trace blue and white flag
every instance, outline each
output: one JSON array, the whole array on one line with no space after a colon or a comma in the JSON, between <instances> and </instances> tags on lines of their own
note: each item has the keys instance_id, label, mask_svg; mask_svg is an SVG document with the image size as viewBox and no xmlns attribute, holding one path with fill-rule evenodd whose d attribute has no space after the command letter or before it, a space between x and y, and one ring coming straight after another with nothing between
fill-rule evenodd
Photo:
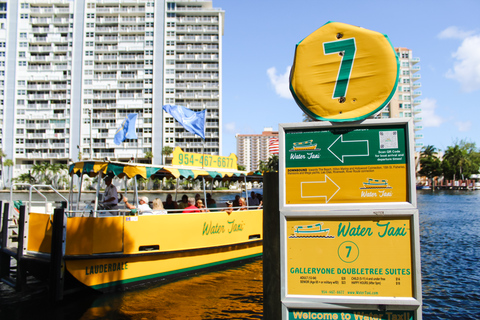
<instances>
[{"instance_id":1,"label":"blue and white flag","mask_svg":"<svg viewBox=\"0 0 480 320\"><path fill-rule=\"evenodd\" d=\"M196 134L205 140L205 114L206 110L204 110L197 112L191 110L187 108L182 106L170 105L164 105L163 108L166 112L173 116L186 130L192 133Z\"/></svg>"},{"instance_id":2,"label":"blue and white flag","mask_svg":"<svg viewBox=\"0 0 480 320\"><path fill-rule=\"evenodd\" d=\"M120 126L117 130L114 137L114 142L116 145L120 145L125 139L137 139L136 128L136 121L138 114L136 113L131 113L133 114L128 114Z\"/></svg>"}]
</instances>

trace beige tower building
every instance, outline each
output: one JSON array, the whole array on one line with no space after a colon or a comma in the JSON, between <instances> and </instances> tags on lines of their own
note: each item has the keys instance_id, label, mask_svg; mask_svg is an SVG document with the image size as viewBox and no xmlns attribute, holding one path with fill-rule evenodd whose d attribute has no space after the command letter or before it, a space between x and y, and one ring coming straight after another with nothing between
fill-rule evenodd
<instances>
[{"instance_id":1,"label":"beige tower building","mask_svg":"<svg viewBox=\"0 0 480 320\"><path fill-rule=\"evenodd\" d=\"M237 147L238 164L245 166L247 171L254 171L258 169L260 161L267 161L271 154L278 154L278 145L275 144L276 139L278 139L278 131L275 131L271 128L264 128L262 134L236 134Z\"/></svg>"}]
</instances>

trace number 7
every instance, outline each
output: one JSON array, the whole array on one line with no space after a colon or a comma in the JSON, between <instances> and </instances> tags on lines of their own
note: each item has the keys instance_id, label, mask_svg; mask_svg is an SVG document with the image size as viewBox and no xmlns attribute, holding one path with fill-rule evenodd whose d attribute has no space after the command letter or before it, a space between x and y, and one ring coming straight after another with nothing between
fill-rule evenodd
<instances>
[{"instance_id":1,"label":"number 7","mask_svg":"<svg viewBox=\"0 0 480 320\"><path fill-rule=\"evenodd\" d=\"M347 91L354 60L356 51L356 47L355 38L350 38L348 39L340 40L331 42L327 42L323 43L324 51L325 54L331 54L339 52L342 57L340 66L335 85L334 92L332 98L333 99L345 97Z\"/></svg>"}]
</instances>

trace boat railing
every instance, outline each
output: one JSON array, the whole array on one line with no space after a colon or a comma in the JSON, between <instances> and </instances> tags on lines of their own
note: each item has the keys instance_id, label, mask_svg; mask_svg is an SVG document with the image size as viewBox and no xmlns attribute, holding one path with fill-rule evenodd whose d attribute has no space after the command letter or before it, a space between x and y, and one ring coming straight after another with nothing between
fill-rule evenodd
<instances>
[{"instance_id":1,"label":"boat railing","mask_svg":"<svg viewBox=\"0 0 480 320\"><path fill-rule=\"evenodd\" d=\"M53 201L49 201L48 197L39 188L47 189L52 191L62 199L65 204L65 208L69 208L69 200L65 197L52 186L50 185L33 185L25 183L12 183L10 190L10 208L12 213L18 217L14 207L14 201L13 196L14 194L13 189L16 187L28 187L29 193L28 200L26 206L28 210L27 212L32 212L32 210L39 211L38 213L53 214L53 207L52 205ZM43 200L33 200L33 190L39 197ZM34 206L37 204L41 204L41 206Z\"/></svg>"}]
</instances>

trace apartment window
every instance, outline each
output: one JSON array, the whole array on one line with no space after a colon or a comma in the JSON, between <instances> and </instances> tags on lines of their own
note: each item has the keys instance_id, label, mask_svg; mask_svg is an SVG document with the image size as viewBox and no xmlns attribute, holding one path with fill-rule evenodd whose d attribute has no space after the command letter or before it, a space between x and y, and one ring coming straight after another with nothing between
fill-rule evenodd
<instances>
[{"instance_id":1,"label":"apartment window","mask_svg":"<svg viewBox=\"0 0 480 320\"><path fill-rule=\"evenodd\" d=\"M403 90L405 92L410 92L410 87L404 87Z\"/></svg>"},{"instance_id":2,"label":"apartment window","mask_svg":"<svg viewBox=\"0 0 480 320\"><path fill-rule=\"evenodd\" d=\"M175 53L175 51L173 50L167 50L166 53L166 55L174 55Z\"/></svg>"},{"instance_id":3,"label":"apartment window","mask_svg":"<svg viewBox=\"0 0 480 320\"><path fill-rule=\"evenodd\" d=\"M166 74L175 74L175 70L173 69L166 69Z\"/></svg>"},{"instance_id":4,"label":"apartment window","mask_svg":"<svg viewBox=\"0 0 480 320\"><path fill-rule=\"evenodd\" d=\"M92 79L85 79L84 82L85 85L92 85L93 81Z\"/></svg>"},{"instance_id":5,"label":"apartment window","mask_svg":"<svg viewBox=\"0 0 480 320\"><path fill-rule=\"evenodd\" d=\"M152 114L152 108L145 108L144 110L144 114Z\"/></svg>"},{"instance_id":6,"label":"apartment window","mask_svg":"<svg viewBox=\"0 0 480 320\"><path fill-rule=\"evenodd\" d=\"M145 53L145 55L153 55L153 50L146 50Z\"/></svg>"},{"instance_id":7,"label":"apartment window","mask_svg":"<svg viewBox=\"0 0 480 320\"><path fill-rule=\"evenodd\" d=\"M153 29L154 25L154 22L146 22L145 26L148 27L152 27Z\"/></svg>"},{"instance_id":8,"label":"apartment window","mask_svg":"<svg viewBox=\"0 0 480 320\"><path fill-rule=\"evenodd\" d=\"M409 62L402 62L402 67L409 67Z\"/></svg>"},{"instance_id":9,"label":"apartment window","mask_svg":"<svg viewBox=\"0 0 480 320\"><path fill-rule=\"evenodd\" d=\"M28 19L29 17L29 15L27 14L20 14L20 19Z\"/></svg>"},{"instance_id":10,"label":"apartment window","mask_svg":"<svg viewBox=\"0 0 480 320\"><path fill-rule=\"evenodd\" d=\"M402 75L408 76L410 74L409 70L403 70L402 73Z\"/></svg>"},{"instance_id":11,"label":"apartment window","mask_svg":"<svg viewBox=\"0 0 480 320\"><path fill-rule=\"evenodd\" d=\"M0 47L5 48L6 47L6 43L4 42L0 42Z\"/></svg>"},{"instance_id":12,"label":"apartment window","mask_svg":"<svg viewBox=\"0 0 480 320\"><path fill-rule=\"evenodd\" d=\"M16 154L24 154L24 149L18 148L16 148Z\"/></svg>"},{"instance_id":13,"label":"apartment window","mask_svg":"<svg viewBox=\"0 0 480 320\"><path fill-rule=\"evenodd\" d=\"M27 64L27 62L25 61L19 61L18 64L20 66L26 66Z\"/></svg>"},{"instance_id":14,"label":"apartment window","mask_svg":"<svg viewBox=\"0 0 480 320\"><path fill-rule=\"evenodd\" d=\"M25 105L25 100L20 99L18 100L17 101L17 105L22 106L20 105Z\"/></svg>"},{"instance_id":15,"label":"apartment window","mask_svg":"<svg viewBox=\"0 0 480 320\"><path fill-rule=\"evenodd\" d=\"M167 17L171 18L175 18L176 16L176 14L174 13L169 13L171 12L167 13Z\"/></svg>"},{"instance_id":16,"label":"apartment window","mask_svg":"<svg viewBox=\"0 0 480 320\"><path fill-rule=\"evenodd\" d=\"M146 33L145 31L145 36L149 36L153 37L154 36L154 32L152 31L147 31Z\"/></svg>"},{"instance_id":17,"label":"apartment window","mask_svg":"<svg viewBox=\"0 0 480 320\"><path fill-rule=\"evenodd\" d=\"M145 69L145 74L153 74L153 69Z\"/></svg>"},{"instance_id":18,"label":"apartment window","mask_svg":"<svg viewBox=\"0 0 480 320\"><path fill-rule=\"evenodd\" d=\"M166 60L166 64L169 65L175 65L175 60Z\"/></svg>"},{"instance_id":19,"label":"apartment window","mask_svg":"<svg viewBox=\"0 0 480 320\"><path fill-rule=\"evenodd\" d=\"M93 89L85 89L84 92L84 94L91 94L89 95L93 94Z\"/></svg>"},{"instance_id":20,"label":"apartment window","mask_svg":"<svg viewBox=\"0 0 480 320\"><path fill-rule=\"evenodd\" d=\"M152 138L150 137L146 138L144 138L144 143L152 143Z\"/></svg>"},{"instance_id":21,"label":"apartment window","mask_svg":"<svg viewBox=\"0 0 480 320\"><path fill-rule=\"evenodd\" d=\"M86 35L86 37L94 37L94 32L87 32Z\"/></svg>"},{"instance_id":22,"label":"apartment window","mask_svg":"<svg viewBox=\"0 0 480 320\"><path fill-rule=\"evenodd\" d=\"M153 89L144 89L144 93L147 94L152 94L153 93Z\"/></svg>"},{"instance_id":23,"label":"apartment window","mask_svg":"<svg viewBox=\"0 0 480 320\"><path fill-rule=\"evenodd\" d=\"M95 24L93 23L86 23L86 27L89 28L94 28L95 26Z\"/></svg>"},{"instance_id":24,"label":"apartment window","mask_svg":"<svg viewBox=\"0 0 480 320\"><path fill-rule=\"evenodd\" d=\"M16 134L24 134L24 129L16 129Z\"/></svg>"},{"instance_id":25,"label":"apartment window","mask_svg":"<svg viewBox=\"0 0 480 320\"><path fill-rule=\"evenodd\" d=\"M145 60L145 65L153 65L153 60Z\"/></svg>"},{"instance_id":26,"label":"apartment window","mask_svg":"<svg viewBox=\"0 0 480 320\"><path fill-rule=\"evenodd\" d=\"M172 117L166 117L165 119L165 123L174 123L174 118Z\"/></svg>"},{"instance_id":27,"label":"apartment window","mask_svg":"<svg viewBox=\"0 0 480 320\"><path fill-rule=\"evenodd\" d=\"M90 66L93 65L93 61L91 60L85 60L85 64L86 66Z\"/></svg>"},{"instance_id":28,"label":"apartment window","mask_svg":"<svg viewBox=\"0 0 480 320\"><path fill-rule=\"evenodd\" d=\"M84 104L92 104L92 99L84 99ZM86 114L90 114L89 110L90 111L91 110L86 109L83 111L86 111Z\"/></svg>"},{"instance_id":29,"label":"apartment window","mask_svg":"<svg viewBox=\"0 0 480 320\"><path fill-rule=\"evenodd\" d=\"M154 18L154 13L146 13L146 18Z\"/></svg>"},{"instance_id":30,"label":"apartment window","mask_svg":"<svg viewBox=\"0 0 480 320\"><path fill-rule=\"evenodd\" d=\"M167 31L167 36L169 36L174 37L175 35L175 31Z\"/></svg>"},{"instance_id":31,"label":"apartment window","mask_svg":"<svg viewBox=\"0 0 480 320\"><path fill-rule=\"evenodd\" d=\"M0 57L5 57L5 52L0 52Z\"/></svg>"},{"instance_id":32,"label":"apartment window","mask_svg":"<svg viewBox=\"0 0 480 320\"><path fill-rule=\"evenodd\" d=\"M93 13L87 13L87 18L93 18L91 19L95 18L95 14Z\"/></svg>"},{"instance_id":33,"label":"apartment window","mask_svg":"<svg viewBox=\"0 0 480 320\"><path fill-rule=\"evenodd\" d=\"M152 40L148 40L145 42L146 46L153 46L153 41Z\"/></svg>"},{"instance_id":34,"label":"apartment window","mask_svg":"<svg viewBox=\"0 0 480 320\"><path fill-rule=\"evenodd\" d=\"M153 79L145 79L144 82L146 84L153 84Z\"/></svg>"},{"instance_id":35,"label":"apartment window","mask_svg":"<svg viewBox=\"0 0 480 320\"><path fill-rule=\"evenodd\" d=\"M175 92L174 89L175 88L166 88L165 91L166 94L171 94Z\"/></svg>"},{"instance_id":36,"label":"apartment window","mask_svg":"<svg viewBox=\"0 0 480 320\"><path fill-rule=\"evenodd\" d=\"M20 42L19 45L19 47L28 47L28 43L26 42Z\"/></svg>"},{"instance_id":37,"label":"apartment window","mask_svg":"<svg viewBox=\"0 0 480 320\"><path fill-rule=\"evenodd\" d=\"M408 78L404 78L403 81L403 83L410 83L410 79Z\"/></svg>"},{"instance_id":38,"label":"apartment window","mask_svg":"<svg viewBox=\"0 0 480 320\"><path fill-rule=\"evenodd\" d=\"M24 139L16 139L16 144L24 144Z\"/></svg>"},{"instance_id":39,"label":"apartment window","mask_svg":"<svg viewBox=\"0 0 480 320\"><path fill-rule=\"evenodd\" d=\"M175 79L166 79L166 83L169 84L174 84L175 83Z\"/></svg>"},{"instance_id":40,"label":"apartment window","mask_svg":"<svg viewBox=\"0 0 480 320\"><path fill-rule=\"evenodd\" d=\"M152 123L152 118L144 118L144 123Z\"/></svg>"},{"instance_id":41,"label":"apartment window","mask_svg":"<svg viewBox=\"0 0 480 320\"><path fill-rule=\"evenodd\" d=\"M17 95L26 95L26 90L17 90Z\"/></svg>"},{"instance_id":42,"label":"apartment window","mask_svg":"<svg viewBox=\"0 0 480 320\"><path fill-rule=\"evenodd\" d=\"M148 104L152 104L153 103L153 99L151 98L145 98L144 101L144 103Z\"/></svg>"},{"instance_id":43,"label":"apartment window","mask_svg":"<svg viewBox=\"0 0 480 320\"><path fill-rule=\"evenodd\" d=\"M175 3L170 2L168 3L167 4L167 10L175 10Z\"/></svg>"},{"instance_id":44,"label":"apartment window","mask_svg":"<svg viewBox=\"0 0 480 320\"><path fill-rule=\"evenodd\" d=\"M175 45L175 41L166 41L166 45L169 46L174 46Z\"/></svg>"},{"instance_id":45,"label":"apartment window","mask_svg":"<svg viewBox=\"0 0 480 320\"><path fill-rule=\"evenodd\" d=\"M152 133L152 128L144 128L143 131L145 133Z\"/></svg>"},{"instance_id":46,"label":"apartment window","mask_svg":"<svg viewBox=\"0 0 480 320\"><path fill-rule=\"evenodd\" d=\"M85 70L84 73L86 75L93 75L93 70Z\"/></svg>"},{"instance_id":47,"label":"apartment window","mask_svg":"<svg viewBox=\"0 0 480 320\"><path fill-rule=\"evenodd\" d=\"M94 42L86 42L86 46L89 47L93 47L94 46Z\"/></svg>"},{"instance_id":48,"label":"apartment window","mask_svg":"<svg viewBox=\"0 0 480 320\"><path fill-rule=\"evenodd\" d=\"M19 58L25 58L26 56L26 52L22 52L24 51L20 52L19 53Z\"/></svg>"},{"instance_id":49,"label":"apartment window","mask_svg":"<svg viewBox=\"0 0 480 320\"><path fill-rule=\"evenodd\" d=\"M167 104L174 104L175 103L175 99L173 98L166 98L165 101Z\"/></svg>"},{"instance_id":50,"label":"apartment window","mask_svg":"<svg viewBox=\"0 0 480 320\"><path fill-rule=\"evenodd\" d=\"M93 56L93 54L94 56L93 51L86 51L85 54L87 56Z\"/></svg>"},{"instance_id":51,"label":"apartment window","mask_svg":"<svg viewBox=\"0 0 480 320\"><path fill-rule=\"evenodd\" d=\"M401 54L402 58L409 58L409 53L404 52Z\"/></svg>"},{"instance_id":52,"label":"apartment window","mask_svg":"<svg viewBox=\"0 0 480 320\"><path fill-rule=\"evenodd\" d=\"M175 27L175 22L167 22L167 27Z\"/></svg>"},{"instance_id":53,"label":"apartment window","mask_svg":"<svg viewBox=\"0 0 480 320\"><path fill-rule=\"evenodd\" d=\"M28 9L29 7L29 3L21 3L21 8L24 9Z\"/></svg>"}]
</instances>

